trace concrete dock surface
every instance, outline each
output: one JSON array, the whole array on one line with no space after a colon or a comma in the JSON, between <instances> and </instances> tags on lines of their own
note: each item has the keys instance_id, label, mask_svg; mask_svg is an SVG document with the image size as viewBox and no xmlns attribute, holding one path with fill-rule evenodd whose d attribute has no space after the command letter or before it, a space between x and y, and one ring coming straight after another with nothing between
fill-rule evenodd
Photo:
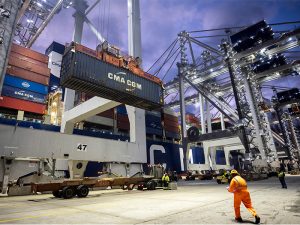
<instances>
[{"instance_id":1,"label":"concrete dock surface","mask_svg":"<svg viewBox=\"0 0 300 225\"><path fill-rule=\"evenodd\" d=\"M215 180L207 181L194 180L196 181L178 181L178 190L132 191L125 191L117 189L109 190L91 191L88 198L58 199L49 194L25 196L5 197L0 197L0 224L53 224L237 224L234 220L233 198L233 194L227 192L226 185L218 185ZM287 175L286 178L288 189L282 189L278 178L274 177L265 180L248 182L248 188L251 194L252 202L254 207L261 218L261 224L300 224L300 176L293 176ZM251 224L255 220L242 204L241 213L245 224Z\"/></svg>"}]
</instances>

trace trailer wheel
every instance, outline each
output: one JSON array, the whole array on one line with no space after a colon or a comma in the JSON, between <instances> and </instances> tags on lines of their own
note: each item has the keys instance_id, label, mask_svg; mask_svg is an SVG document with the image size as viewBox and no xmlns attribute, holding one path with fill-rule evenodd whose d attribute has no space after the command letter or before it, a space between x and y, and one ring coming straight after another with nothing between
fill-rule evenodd
<instances>
[{"instance_id":1,"label":"trailer wheel","mask_svg":"<svg viewBox=\"0 0 300 225\"><path fill-rule=\"evenodd\" d=\"M147 182L146 186L147 184L147 190L155 190L156 186L156 182L154 181L151 181Z\"/></svg>"},{"instance_id":2,"label":"trailer wheel","mask_svg":"<svg viewBox=\"0 0 300 225\"><path fill-rule=\"evenodd\" d=\"M76 193L75 192L74 188L72 187L67 186L62 189L62 194L63 198L68 199L70 199L74 197Z\"/></svg>"},{"instance_id":3,"label":"trailer wheel","mask_svg":"<svg viewBox=\"0 0 300 225\"><path fill-rule=\"evenodd\" d=\"M87 186L83 185L79 185L77 188L76 193L79 198L83 198L88 196L87 195L89 194L89 188Z\"/></svg>"},{"instance_id":4,"label":"trailer wheel","mask_svg":"<svg viewBox=\"0 0 300 225\"><path fill-rule=\"evenodd\" d=\"M144 184L142 183L140 184L139 184L137 188L138 190L143 191L144 187Z\"/></svg>"},{"instance_id":5,"label":"trailer wheel","mask_svg":"<svg viewBox=\"0 0 300 225\"><path fill-rule=\"evenodd\" d=\"M56 190L58 191L53 191L52 193L54 197L59 198L63 197L62 196L62 191L60 190Z\"/></svg>"}]
</instances>

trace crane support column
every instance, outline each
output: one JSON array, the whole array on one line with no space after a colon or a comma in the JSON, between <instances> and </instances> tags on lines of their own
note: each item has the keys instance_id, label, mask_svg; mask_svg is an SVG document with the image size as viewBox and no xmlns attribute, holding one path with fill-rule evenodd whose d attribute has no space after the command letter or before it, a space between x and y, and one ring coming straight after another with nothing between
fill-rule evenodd
<instances>
[{"instance_id":1,"label":"crane support column","mask_svg":"<svg viewBox=\"0 0 300 225\"><path fill-rule=\"evenodd\" d=\"M73 41L78 43L80 44L82 39L83 29L84 24L85 20L85 11L87 10L88 6L86 2L81 0L76 0L74 3L74 7L76 11L73 15L75 22L74 26L75 26L74 32L73 35ZM75 90L74 90L67 88L65 90L64 107L64 111L67 111L73 108L74 106L75 94Z\"/></svg>"},{"instance_id":2,"label":"crane support column","mask_svg":"<svg viewBox=\"0 0 300 225\"><path fill-rule=\"evenodd\" d=\"M128 0L128 49L129 55L142 59L141 48L141 35L140 8L140 4L139 0ZM132 106L126 105L126 107L130 124L130 142L138 142L142 147L140 148L146 149L146 135L145 114L145 110L137 108Z\"/></svg>"},{"instance_id":3,"label":"crane support column","mask_svg":"<svg viewBox=\"0 0 300 225\"><path fill-rule=\"evenodd\" d=\"M204 98L199 92L199 98L200 108L200 112L201 128L201 133L204 134L206 133L206 125L205 121L204 108Z\"/></svg>"},{"instance_id":4,"label":"crane support column","mask_svg":"<svg viewBox=\"0 0 300 225\"><path fill-rule=\"evenodd\" d=\"M20 0L11 0L9 1L4 1L4 4L2 5L3 2L0 2L0 6L3 6L3 9L11 13L9 13L5 16L0 15L0 95L1 95L6 69L8 61L8 57L13 39L14 35L14 31L16 26L18 13L22 1Z\"/></svg>"},{"instance_id":5,"label":"crane support column","mask_svg":"<svg viewBox=\"0 0 300 225\"><path fill-rule=\"evenodd\" d=\"M212 125L211 121L212 123L211 118L210 105L209 101L206 100L205 103L206 101L206 111L207 127L207 133L212 133Z\"/></svg>"}]
</instances>

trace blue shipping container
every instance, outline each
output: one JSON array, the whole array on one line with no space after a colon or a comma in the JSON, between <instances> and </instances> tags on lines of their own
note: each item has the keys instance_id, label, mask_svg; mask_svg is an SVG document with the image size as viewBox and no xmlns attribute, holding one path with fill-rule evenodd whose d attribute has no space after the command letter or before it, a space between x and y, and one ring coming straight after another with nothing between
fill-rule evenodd
<instances>
[{"instance_id":1,"label":"blue shipping container","mask_svg":"<svg viewBox=\"0 0 300 225\"><path fill-rule=\"evenodd\" d=\"M50 93L56 91L59 87L62 91L62 99L63 101L64 97L65 88L61 87L60 84L60 78L56 77L55 75L51 74L50 77L49 81L48 92Z\"/></svg>"},{"instance_id":2,"label":"blue shipping container","mask_svg":"<svg viewBox=\"0 0 300 225\"><path fill-rule=\"evenodd\" d=\"M125 105L120 105L118 106L117 107L117 113L123 115L127 115L127 110Z\"/></svg>"},{"instance_id":3,"label":"blue shipping container","mask_svg":"<svg viewBox=\"0 0 300 225\"><path fill-rule=\"evenodd\" d=\"M167 138L169 138L180 139L180 135L181 134L172 132L166 131L165 130L165 134Z\"/></svg>"},{"instance_id":4,"label":"blue shipping container","mask_svg":"<svg viewBox=\"0 0 300 225\"><path fill-rule=\"evenodd\" d=\"M46 100L46 96L41 94L25 90L24 90L14 87L4 85L2 91L2 95L5 96L21 99L38 103L40 103L44 104Z\"/></svg>"},{"instance_id":5,"label":"blue shipping container","mask_svg":"<svg viewBox=\"0 0 300 225\"><path fill-rule=\"evenodd\" d=\"M49 93L54 91L60 87L60 78L57 77L51 74L50 76L48 90Z\"/></svg>"},{"instance_id":6,"label":"blue shipping container","mask_svg":"<svg viewBox=\"0 0 300 225\"><path fill-rule=\"evenodd\" d=\"M147 114L145 116L146 123L146 127L157 129L163 130L162 129L161 122L161 118L153 115Z\"/></svg>"},{"instance_id":7,"label":"blue shipping container","mask_svg":"<svg viewBox=\"0 0 300 225\"><path fill-rule=\"evenodd\" d=\"M162 136L162 130L160 129L155 129L150 127L146 127L146 133L148 134L152 134Z\"/></svg>"},{"instance_id":8,"label":"blue shipping container","mask_svg":"<svg viewBox=\"0 0 300 225\"><path fill-rule=\"evenodd\" d=\"M9 86L18 88L29 91L39 93L45 95L49 94L48 93L48 86L43 85L41 84L26 80L6 74L5 77L4 81L4 85L8 85Z\"/></svg>"}]
</instances>

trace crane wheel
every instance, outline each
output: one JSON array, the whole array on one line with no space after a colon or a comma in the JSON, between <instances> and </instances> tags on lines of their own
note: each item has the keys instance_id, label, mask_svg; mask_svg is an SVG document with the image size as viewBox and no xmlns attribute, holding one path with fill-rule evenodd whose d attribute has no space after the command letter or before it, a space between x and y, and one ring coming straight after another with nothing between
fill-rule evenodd
<instances>
[{"instance_id":1,"label":"crane wheel","mask_svg":"<svg viewBox=\"0 0 300 225\"><path fill-rule=\"evenodd\" d=\"M62 191L62 195L64 199L70 199L74 197L76 193L75 192L74 188L72 187L67 186L63 188Z\"/></svg>"},{"instance_id":2,"label":"crane wheel","mask_svg":"<svg viewBox=\"0 0 300 225\"><path fill-rule=\"evenodd\" d=\"M83 185L79 185L77 188L76 193L79 198L83 198L87 196L89 193L89 188L87 186Z\"/></svg>"}]
</instances>

